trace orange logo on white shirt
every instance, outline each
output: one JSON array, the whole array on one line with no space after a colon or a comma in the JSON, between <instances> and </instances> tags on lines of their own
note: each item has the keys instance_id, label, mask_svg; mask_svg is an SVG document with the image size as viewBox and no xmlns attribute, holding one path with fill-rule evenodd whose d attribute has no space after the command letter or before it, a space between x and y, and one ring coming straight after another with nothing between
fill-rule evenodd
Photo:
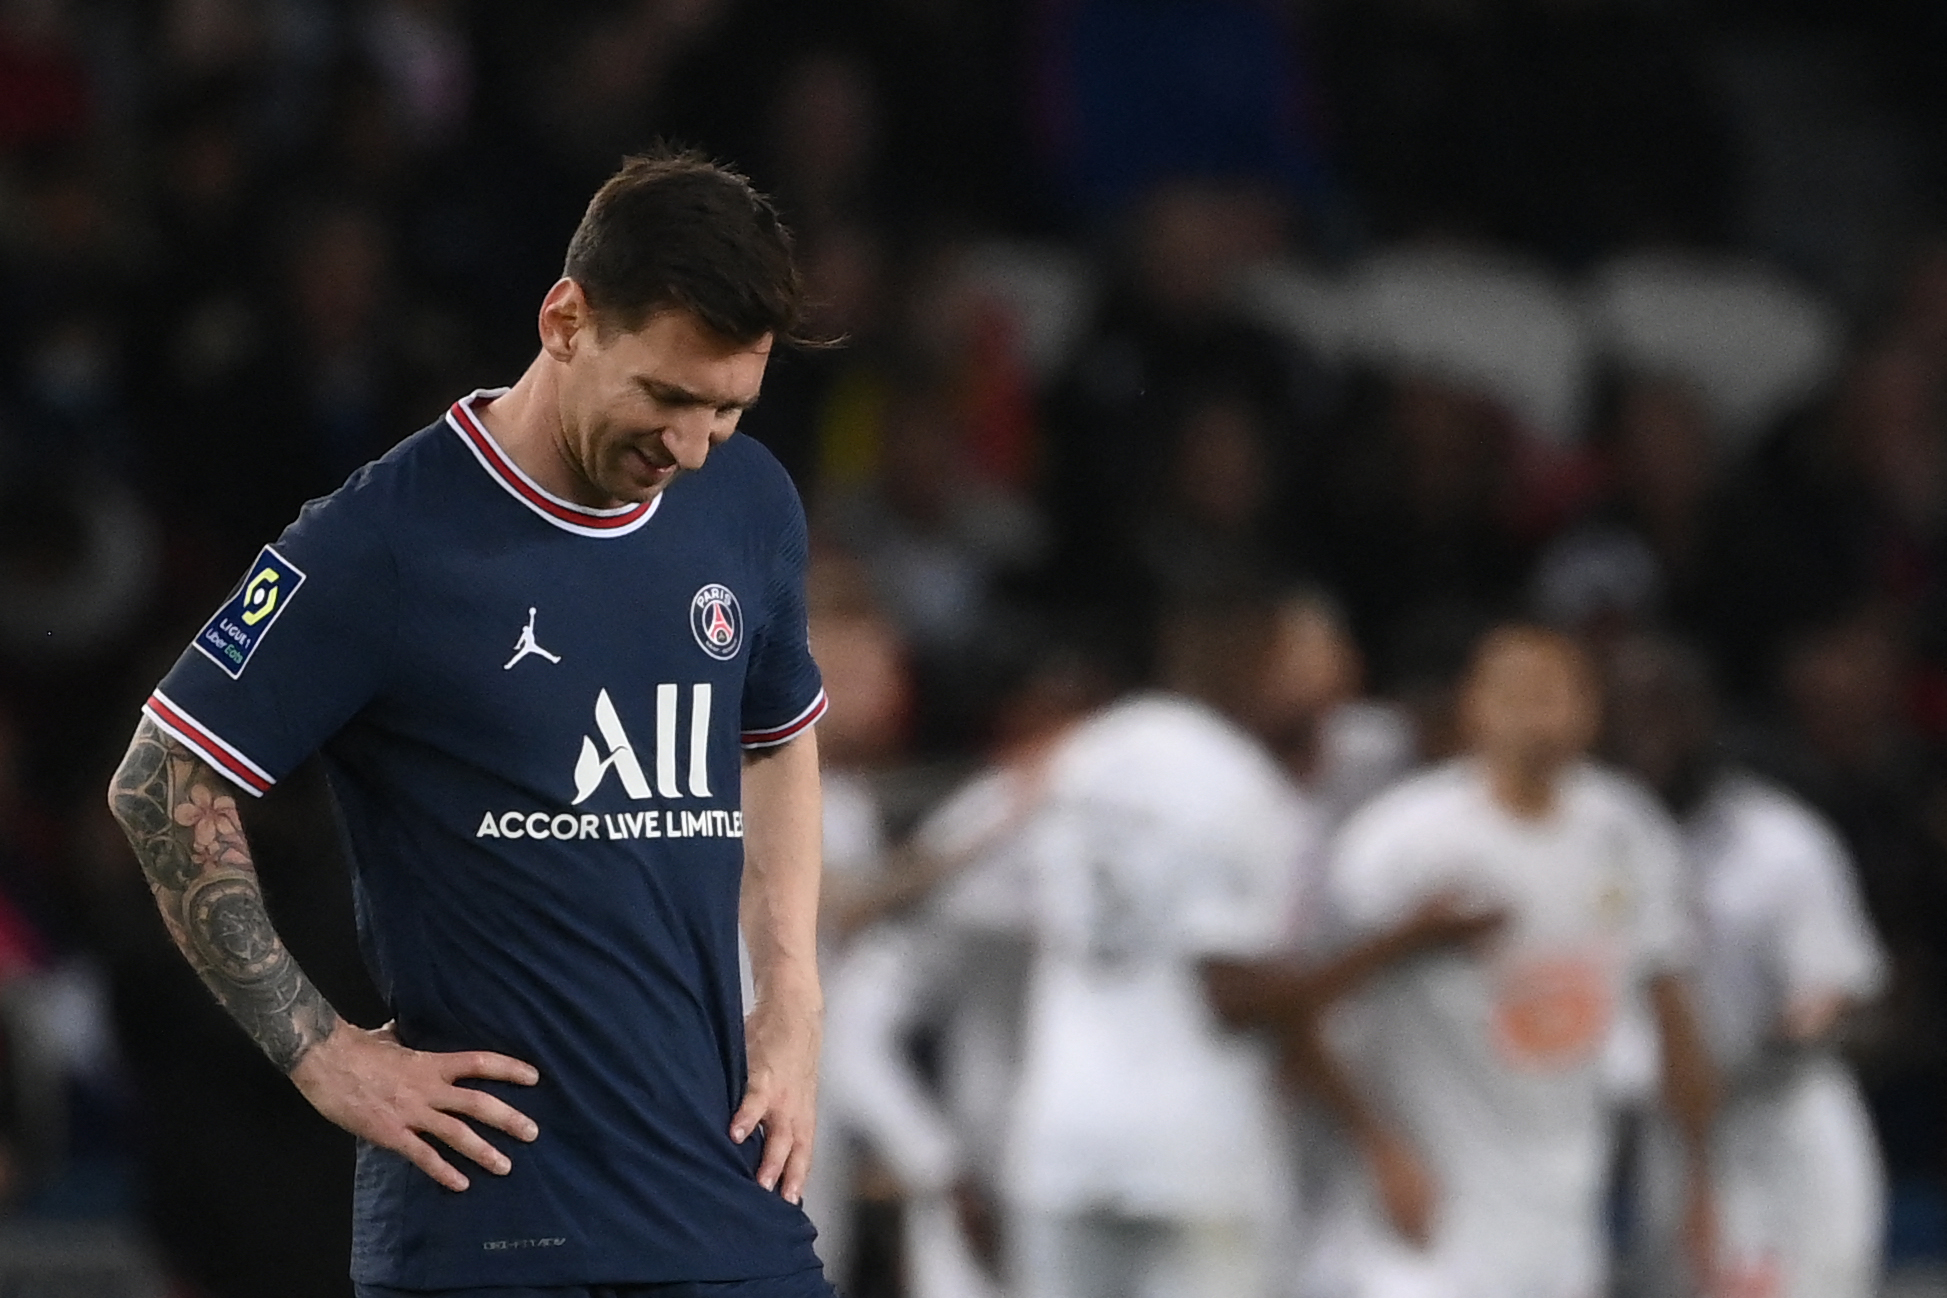
<instances>
[{"instance_id":1,"label":"orange logo on white shirt","mask_svg":"<svg viewBox=\"0 0 1947 1298\"><path fill-rule=\"evenodd\" d=\"M1709 1287L1710 1298L1777 1298L1782 1291L1782 1275L1775 1257L1767 1255L1757 1261L1727 1266L1718 1275Z\"/></svg>"},{"instance_id":2,"label":"orange logo on white shirt","mask_svg":"<svg viewBox=\"0 0 1947 1298\"><path fill-rule=\"evenodd\" d=\"M1508 1063L1526 1070L1546 1071L1570 1067L1590 1059L1606 1037L1613 1015L1613 996L1603 964L1586 957L1559 955L1517 963L1502 974L1493 1015L1495 1036Z\"/></svg>"}]
</instances>

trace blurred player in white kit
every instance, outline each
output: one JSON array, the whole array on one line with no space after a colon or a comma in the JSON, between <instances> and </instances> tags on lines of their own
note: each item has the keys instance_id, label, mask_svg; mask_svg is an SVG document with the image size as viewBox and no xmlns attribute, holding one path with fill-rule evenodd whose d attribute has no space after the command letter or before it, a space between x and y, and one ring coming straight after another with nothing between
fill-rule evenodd
<instances>
[{"instance_id":1,"label":"blurred player in white kit","mask_svg":"<svg viewBox=\"0 0 1947 1298\"><path fill-rule=\"evenodd\" d=\"M1203 995L1198 963L1208 955L1261 955L1281 945L1311 822L1306 807L1260 744L1217 712L1183 697L1135 694L1074 722L1029 766L982 776L938 813L937 840L980 843L979 855L929 909L905 970L881 969L879 981L899 980L909 1006L975 992L983 983L972 959L944 963L942 953L982 949L967 934L1013 910L1029 958L1018 1059L992 1176L1001 1208L1007 1289L1014 1298L1249 1298L1272 1293L1290 1196L1282 1129L1265 1048L1218 1025ZM930 1146L977 1162L943 1116L948 1133ZM856 1030L834 992L833 1035ZM969 1171L964 1164L930 1172L934 1184Z\"/></svg>"},{"instance_id":2,"label":"blurred player in white kit","mask_svg":"<svg viewBox=\"0 0 1947 1298\"><path fill-rule=\"evenodd\" d=\"M834 1106L841 1109L897 1181L903 1202L904 1290L913 1298L989 1298L998 1291L994 1206L1018 1073L1025 978L1032 938L1032 878L1016 843L1040 807L1048 759L1071 730L1105 701L1109 687L1085 666L1065 659L1041 664L1005 700L989 768L954 791L928 816L898 854L903 868L876 895L855 899L845 922L860 932L829 979L824 1084ZM910 1052L914 1035L930 1037L938 1077L923 1077Z\"/></svg>"},{"instance_id":3,"label":"blurred player in white kit","mask_svg":"<svg viewBox=\"0 0 1947 1298\"><path fill-rule=\"evenodd\" d=\"M1325 892L1343 943L1371 947L1425 926L1429 912L1474 913L1480 920L1474 942L1425 950L1401 941L1405 954L1350 995L1329 1020L1314 1083L1343 1120L1355 1154L1342 1159L1317 1221L1304 1290L1328 1298L1596 1298L1607 1286L1608 1250L1602 1207L1611 1158L1612 1110L1602 1062L1613 1025L1633 1002L1651 1006L1662 1048L1662 1096L1690 1155L1682 1171L1687 1253L1701 1274L1711 1269L1708 1168L1702 1156L1715 1088L1679 974L1691 957L1675 827L1645 791L1583 759L1599 722L1598 685L1574 644L1546 630L1512 627L1484 639L1461 693L1469 754L1395 786L1351 819L1333 849Z\"/></svg>"},{"instance_id":4,"label":"blurred player in white kit","mask_svg":"<svg viewBox=\"0 0 1947 1298\"><path fill-rule=\"evenodd\" d=\"M1726 1088L1712 1143L1720 1248L1719 1273L1710 1298L1867 1298L1878 1291L1885 1209L1882 1167L1860 1090L1830 1042L1846 1011L1876 994L1885 979L1885 960L1860 900L1844 848L1831 830L1789 793L1726 766L1713 746L1715 709L1706 671L1697 656L1672 644L1640 639L1620 646L1610 663L1611 753L1653 787L1680 819L1702 937L1697 977L1701 1021ZM1685 1282L1665 1264L1675 1228L1668 1200L1676 1171L1668 1133L1653 1126L1644 1144L1640 1187L1643 1272L1653 1298L1683 1298Z\"/></svg>"}]
</instances>

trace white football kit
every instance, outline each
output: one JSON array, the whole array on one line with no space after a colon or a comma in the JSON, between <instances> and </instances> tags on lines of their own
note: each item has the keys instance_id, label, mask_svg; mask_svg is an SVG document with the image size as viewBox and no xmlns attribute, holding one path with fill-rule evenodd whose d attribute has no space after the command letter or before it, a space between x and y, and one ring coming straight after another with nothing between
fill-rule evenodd
<instances>
[{"instance_id":1,"label":"white football kit","mask_svg":"<svg viewBox=\"0 0 1947 1298\"><path fill-rule=\"evenodd\" d=\"M1439 1191L1431 1244L1422 1252L1400 1238L1383 1215L1364 1163L1338 1151L1303 1279L1307 1292L1337 1298L1596 1298L1608 1275L1601 1205L1611 1153L1611 1107L1602 1057L1613 1025L1652 977L1683 965L1690 941L1679 895L1679 849L1675 827L1644 792L1621 777L1584 763L1563 774L1552 811L1536 821L1517 818L1493 800L1480 767L1463 759L1406 780L1353 816L1331 852L1326 891L1340 932L1354 938L1392 928L1427 902L1445 895L1506 910L1509 922L1483 948L1424 956L1389 971L1341 1007L1330 1026L1357 1079L1425 1161Z\"/></svg>"},{"instance_id":2,"label":"white football kit","mask_svg":"<svg viewBox=\"0 0 1947 1298\"><path fill-rule=\"evenodd\" d=\"M1831 830L1789 794L1750 777L1725 777L1685 825L1685 844L1701 925L1698 988L1703 1025L1726 1088L1712 1149L1720 1235L1721 1292L1738 1298L1867 1298L1878 1290L1885 1189L1876 1144L1857 1084L1831 1050L1784 1045L1781 1035L1790 1006L1834 996L1857 1002L1875 995L1885 979L1885 961L1857 892L1844 848ZM1670 1133L1658 1126L1645 1142L1642 1176L1643 1269L1657 1298L1684 1293L1682 1278L1665 1265L1676 1231L1681 1160Z\"/></svg>"},{"instance_id":3,"label":"white football kit","mask_svg":"<svg viewBox=\"0 0 1947 1298\"><path fill-rule=\"evenodd\" d=\"M1407 713L1399 705L1368 699L1356 699L1338 705L1323 719L1319 740L1319 761L1306 786L1327 832L1334 830L1369 800L1404 777L1416 763L1417 732Z\"/></svg>"},{"instance_id":4,"label":"white football kit","mask_svg":"<svg viewBox=\"0 0 1947 1298\"><path fill-rule=\"evenodd\" d=\"M1202 991L1198 960L1212 954L1256 955L1278 948L1286 934L1291 892L1309 826L1304 804L1256 743L1210 711L1181 699L1150 695L1124 701L1077 725L1046 764L1029 810L938 901L933 935L908 943L908 965L978 948L968 939L1014 907L1030 960L1020 1014L1018 1068L1011 1078L993 1174L1007 1213L1015 1298L1156 1293L1235 1298L1266 1292L1289 1197L1279 1111L1263 1046L1216 1023ZM945 1179L950 1159L976 1161L963 1139L904 1140L915 1177ZM952 996L983 981L961 957L962 972L924 979ZM989 776L954 802L994 800ZM972 1112L948 1129L972 1135L986 1125ZM916 1113L910 1085L886 1112ZM850 1007L834 1015L849 1042L855 1030ZM879 984L897 967L890 957Z\"/></svg>"},{"instance_id":5,"label":"white football kit","mask_svg":"<svg viewBox=\"0 0 1947 1298\"><path fill-rule=\"evenodd\" d=\"M949 1193L960 1179L994 1187L1018 1068L1020 1023L1029 923L1029 891L1018 856L1009 850L1031 793L1014 771L988 772L962 787L924 822L915 836L925 851L959 869L915 914L881 922L859 936L828 979L823 1091L891 1169L904 1194L905 1290L916 1298L990 1298L996 1291L961 1230ZM936 1087L917 1073L909 1043L922 1030L933 1038L938 1074Z\"/></svg>"}]
</instances>

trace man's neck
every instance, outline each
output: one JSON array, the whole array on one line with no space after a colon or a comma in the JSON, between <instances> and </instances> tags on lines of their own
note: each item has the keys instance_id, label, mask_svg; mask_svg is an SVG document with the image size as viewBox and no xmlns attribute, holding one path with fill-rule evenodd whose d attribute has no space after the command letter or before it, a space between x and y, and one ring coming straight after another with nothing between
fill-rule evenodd
<instances>
[{"instance_id":1,"label":"man's neck","mask_svg":"<svg viewBox=\"0 0 1947 1298\"><path fill-rule=\"evenodd\" d=\"M1484 764L1490 791L1496 803L1519 820L1545 820L1556 808L1560 768L1518 761L1498 761L1486 757Z\"/></svg>"},{"instance_id":2,"label":"man's neck","mask_svg":"<svg viewBox=\"0 0 1947 1298\"><path fill-rule=\"evenodd\" d=\"M486 404L476 404L473 412L500 448L524 474L553 495L591 508L601 508L613 502L595 500L593 488L574 471L562 454L560 422L550 383L542 367L546 357L539 355L512 387Z\"/></svg>"}]
</instances>

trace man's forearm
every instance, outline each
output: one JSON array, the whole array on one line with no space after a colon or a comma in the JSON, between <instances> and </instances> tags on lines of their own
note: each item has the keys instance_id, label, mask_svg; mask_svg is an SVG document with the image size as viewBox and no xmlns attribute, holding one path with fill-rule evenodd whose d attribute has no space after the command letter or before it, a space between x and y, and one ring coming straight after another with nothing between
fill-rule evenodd
<instances>
[{"instance_id":1,"label":"man's forearm","mask_svg":"<svg viewBox=\"0 0 1947 1298\"><path fill-rule=\"evenodd\" d=\"M759 1002L782 996L819 1003L817 968L817 919L821 857L821 812L816 734L811 731L785 745L746 759L743 775L745 865L741 901L741 916Z\"/></svg>"},{"instance_id":2,"label":"man's forearm","mask_svg":"<svg viewBox=\"0 0 1947 1298\"><path fill-rule=\"evenodd\" d=\"M786 744L748 757L743 767L744 863L740 919L751 957L757 1000L746 1020L749 1078L744 1098L731 1119L730 1137L740 1145L762 1125L766 1145L756 1175L758 1184L797 1204L810 1169L816 1121L817 1071L821 1045L823 1006L817 967L817 913L820 877L820 804L815 734L806 733Z\"/></svg>"},{"instance_id":3,"label":"man's forearm","mask_svg":"<svg viewBox=\"0 0 1947 1298\"><path fill-rule=\"evenodd\" d=\"M1685 984L1675 975L1663 975L1650 984L1651 1001L1659 1029L1662 1063L1662 1099L1694 1164L1701 1166L1707 1161L1711 1132L1718 1108L1720 1084Z\"/></svg>"},{"instance_id":4,"label":"man's forearm","mask_svg":"<svg viewBox=\"0 0 1947 1298\"><path fill-rule=\"evenodd\" d=\"M109 804L140 862L172 939L222 1004L279 1069L289 1074L314 1046L331 1035L339 1021L333 1009L298 966L272 926L230 785L201 759L144 717L109 788Z\"/></svg>"}]
</instances>

